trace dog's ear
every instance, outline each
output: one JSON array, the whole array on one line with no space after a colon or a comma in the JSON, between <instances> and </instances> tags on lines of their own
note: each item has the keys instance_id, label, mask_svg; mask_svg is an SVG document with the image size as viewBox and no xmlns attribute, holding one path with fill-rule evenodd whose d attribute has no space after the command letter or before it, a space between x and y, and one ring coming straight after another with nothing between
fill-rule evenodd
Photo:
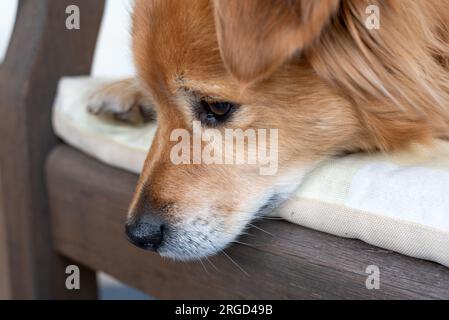
<instances>
[{"instance_id":1,"label":"dog's ear","mask_svg":"<svg viewBox=\"0 0 449 320\"><path fill-rule=\"evenodd\" d=\"M214 0L215 18L219 45L222 57L227 68L241 83L249 83L263 79L271 73L297 51L303 48L316 39L339 5L339 0Z\"/></svg>"}]
</instances>

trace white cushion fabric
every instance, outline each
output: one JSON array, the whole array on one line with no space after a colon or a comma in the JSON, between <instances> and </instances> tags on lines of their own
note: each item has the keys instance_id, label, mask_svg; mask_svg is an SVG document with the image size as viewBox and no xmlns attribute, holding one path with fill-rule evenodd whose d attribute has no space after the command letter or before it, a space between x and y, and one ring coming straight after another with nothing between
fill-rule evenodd
<instances>
[{"instance_id":1,"label":"white cushion fabric","mask_svg":"<svg viewBox=\"0 0 449 320\"><path fill-rule=\"evenodd\" d=\"M376 246L408 255L437 262L449 267L449 142L435 141L433 147L413 146L408 150L387 155L383 154L355 154L327 160L309 174L293 196L274 213L292 222L321 231L344 237L359 239ZM134 172L139 173L156 130L155 123L137 127L106 122L86 112L87 99L91 91L106 80L83 78L66 78L61 80L53 114L54 128L58 136L69 144L110 165Z\"/></svg>"},{"instance_id":2,"label":"white cushion fabric","mask_svg":"<svg viewBox=\"0 0 449 320\"><path fill-rule=\"evenodd\" d=\"M87 112L87 102L89 97L98 86L112 79L107 79L79 77L61 79L53 111L53 126L57 135L67 143L79 149L103 162L116 167L137 173L141 170L147 151L156 131L156 126L152 124L138 127L103 121Z\"/></svg>"}]
</instances>

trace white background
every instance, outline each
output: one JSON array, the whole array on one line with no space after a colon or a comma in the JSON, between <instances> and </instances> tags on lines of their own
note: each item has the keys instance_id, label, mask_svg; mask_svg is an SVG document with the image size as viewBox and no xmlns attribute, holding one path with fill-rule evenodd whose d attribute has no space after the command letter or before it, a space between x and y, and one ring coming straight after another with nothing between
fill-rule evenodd
<instances>
[{"instance_id":1,"label":"white background","mask_svg":"<svg viewBox=\"0 0 449 320\"><path fill-rule=\"evenodd\" d=\"M130 15L133 0L107 0L105 14L100 32L99 40L95 54L94 63L92 70L92 75L97 76L126 77L134 73L130 48ZM9 37L13 26L17 4L18 0L0 0L0 61L2 61L9 42ZM83 14L81 9L81 15Z\"/></svg>"}]
</instances>

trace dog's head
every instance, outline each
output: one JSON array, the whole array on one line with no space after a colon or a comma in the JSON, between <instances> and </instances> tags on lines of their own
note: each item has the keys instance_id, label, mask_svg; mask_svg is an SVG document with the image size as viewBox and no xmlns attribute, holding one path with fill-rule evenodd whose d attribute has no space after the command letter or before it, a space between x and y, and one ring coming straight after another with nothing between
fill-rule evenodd
<instances>
[{"instance_id":1,"label":"dog's head","mask_svg":"<svg viewBox=\"0 0 449 320\"><path fill-rule=\"evenodd\" d=\"M141 0L136 3L133 22L134 55L141 82L154 100L158 116L158 130L147 159L130 209L127 230L132 242L142 247L158 251L161 255L181 259L197 258L218 252L235 239L253 218L273 208L289 196L300 183L305 173L320 160L343 151L380 148L412 135L404 128L391 139L373 134L371 126L365 126L366 118L356 107L354 96L326 78L324 68L319 69L322 50L316 46L328 46L328 50L338 49L340 42L327 34L340 24L341 5L339 0L294 0L288 1L248 0L193 0ZM349 31L345 31L340 35L350 51ZM344 63L350 65L362 62L339 59L332 66ZM236 146L240 137L244 145L243 151ZM322 35L327 35L328 42L320 44ZM368 90L375 99L379 91ZM364 9L346 8L364 14Z\"/></svg>"}]
</instances>

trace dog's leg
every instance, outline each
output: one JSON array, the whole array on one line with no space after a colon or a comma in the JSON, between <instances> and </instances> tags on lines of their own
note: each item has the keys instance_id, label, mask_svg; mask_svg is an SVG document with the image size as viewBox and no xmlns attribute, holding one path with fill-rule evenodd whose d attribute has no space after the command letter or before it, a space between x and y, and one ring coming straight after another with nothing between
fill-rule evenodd
<instances>
[{"instance_id":1,"label":"dog's leg","mask_svg":"<svg viewBox=\"0 0 449 320\"><path fill-rule=\"evenodd\" d=\"M141 88L137 80L135 79L127 79L107 84L102 86L91 95L89 99L88 110L91 113L96 115L103 116L136 125L144 123L155 119L155 114L152 99Z\"/></svg>"}]
</instances>

